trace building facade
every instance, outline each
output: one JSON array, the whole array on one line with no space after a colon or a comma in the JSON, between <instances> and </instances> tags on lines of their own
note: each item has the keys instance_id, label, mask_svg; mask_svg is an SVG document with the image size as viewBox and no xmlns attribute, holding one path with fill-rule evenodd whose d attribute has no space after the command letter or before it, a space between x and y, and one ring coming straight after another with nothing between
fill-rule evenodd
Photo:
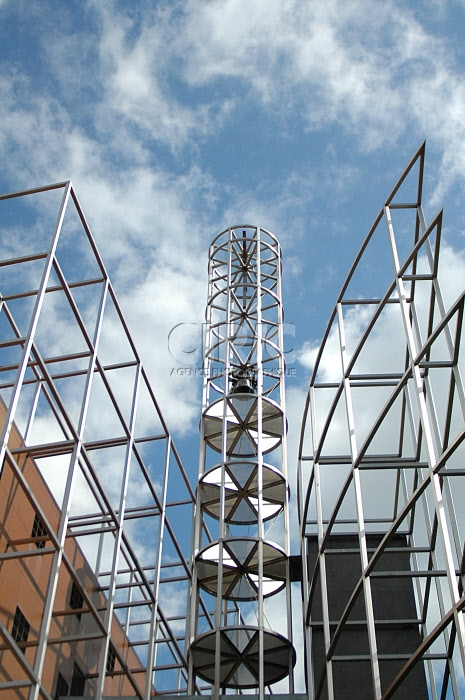
<instances>
[{"instance_id":1,"label":"building facade","mask_svg":"<svg viewBox=\"0 0 465 700\"><path fill-rule=\"evenodd\" d=\"M22 697L30 688L24 666L33 667L38 645L55 549L53 536L59 526L60 510L33 458L29 456L19 431L13 426L9 442L11 453L17 457L13 463L8 457L4 460L0 484L0 550L4 555L1 560L0 595L1 603L0 618L5 636L0 655L0 674L4 688L9 690L12 696ZM48 647L43 665L41 686L50 690L53 697L64 696L96 695L102 631L94 619L106 609L107 601L101 586L75 538L71 534L65 541L62 566L58 575L54 608L48 633ZM144 685L140 677L145 671L117 616L113 615L109 636L110 641L105 670L105 688L109 695L134 695L135 687L140 691ZM0 415L3 423L7 409L2 404ZM15 645L23 656L15 655Z\"/></svg>"}]
</instances>

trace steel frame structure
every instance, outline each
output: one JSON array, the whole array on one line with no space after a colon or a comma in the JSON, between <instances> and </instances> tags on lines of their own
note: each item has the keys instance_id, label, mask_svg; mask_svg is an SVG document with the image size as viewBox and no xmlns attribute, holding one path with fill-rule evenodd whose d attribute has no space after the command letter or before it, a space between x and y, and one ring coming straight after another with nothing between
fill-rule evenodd
<instances>
[{"instance_id":1,"label":"steel frame structure","mask_svg":"<svg viewBox=\"0 0 465 700\"><path fill-rule=\"evenodd\" d=\"M49 655L60 645L84 643L88 627L99 658L87 675L86 694L105 698L109 653L114 653L115 674L128 679L133 696L146 699L154 693L183 694L187 688L187 665L184 653L185 616L190 574L190 540L182 523L192 518L194 495L121 312L113 288L71 183L66 182L0 197L0 220L5 258L0 263L0 395L7 415L1 427L0 466L8 465L44 527L41 549L30 531L0 552L0 565L3 577L11 560L20 558L26 565L35 557L42 556L49 566L40 624L28 641L28 657L12 637L11 630L0 620L0 655L10 654L22 670L18 677L2 679L0 690L18 697L51 699L55 690L44 682L43 672ZM77 635L53 637L52 631L71 611L57 609L56 591L63 574L71 579L82 595L82 620L90 620ZM59 518L55 525L23 473L20 460L33 460L57 503ZM70 541L87 558L101 603L90 593L66 548ZM116 618L139 662L131 666L122 651L111 644L112 627ZM21 435L20 445L12 439Z\"/></svg>"},{"instance_id":2,"label":"steel frame structure","mask_svg":"<svg viewBox=\"0 0 465 700\"><path fill-rule=\"evenodd\" d=\"M283 312L281 298L281 251L277 239L263 228L247 225L226 229L216 236L210 247L202 415L196 513L193 541L193 564L189 632L189 672L191 693L198 678L212 685L215 698L227 688L241 692L246 689L257 689L261 698L268 686L286 678L288 691L292 693L292 671L296 657L291 641L288 497L286 466L286 432L284 382ZM199 612L202 591L214 609L214 628L206 631ZM272 526L277 543L270 541L267 535Z\"/></svg>"},{"instance_id":3,"label":"steel frame structure","mask_svg":"<svg viewBox=\"0 0 465 700\"><path fill-rule=\"evenodd\" d=\"M316 356L303 417L299 456L299 506L304 566L304 596L309 697L316 698L343 698L340 678L353 667L356 679L367 678L364 696L378 699L427 697L437 700L464 698L465 646L464 606L465 518L463 499L465 484L465 395L463 381L463 317L465 292L446 304L440 257L442 210L427 226L421 205L425 147L424 143L407 167L376 218L343 285Z\"/></svg>"}]
</instances>

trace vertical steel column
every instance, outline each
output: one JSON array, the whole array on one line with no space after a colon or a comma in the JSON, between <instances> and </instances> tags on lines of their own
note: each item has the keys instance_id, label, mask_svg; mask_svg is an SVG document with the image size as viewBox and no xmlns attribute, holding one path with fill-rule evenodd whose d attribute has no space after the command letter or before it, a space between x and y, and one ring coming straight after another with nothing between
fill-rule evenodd
<instances>
[{"instance_id":1,"label":"vertical steel column","mask_svg":"<svg viewBox=\"0 0 465 700\"><path fill-rule=\"evenodd\" d=\"M194 536L189 641L189 688L192 693L197 677L212 685L215 698L224 689L257 689L262 699L267 686L287 677L291 688L295 653L290 640L289 537L285 444L286 423L284 413L284 357L281 294L281 253L279 244L272 234L260 227L243 226L226 229L215 238L210 248L204 381L198 491ZM275 621L289 636L267 629L266 599L275 595L284 597L281 619ZM265 540L264 521L278 518L282 527L282 545ZM206 632L199 611L201 603L214 607L213 624ZM281 464L281 470L263 462L265 453L273 453L273 462ZM222 461L215 464L219 452Z\"/></svg>"},{"instance_id":2,"label":"vertical steel column","mask_svg":"<svg viewBox=\"0 0 465 700\"><path fill-rule=\"evenodd\" d=\"M160 587L161 570L164 535L165 531L168 481L172 443L171 435L166 442L165 460L162 483L160 522L160 531L158 539L158 543L153 585L154 609L150 624L149 648L147 658L145 697L147 700L151 697L152 689L156 683L156 678L154 670L155 666L157 649L156 641L158 636L159 624L159 609Z\"/></svg>"},{"instance_id":3,"label":"vertical steel column","mask_svg":"<svg viewBox=\"0 0 465 700\"><path fill-rule=\"evenodd\" d=\"M337 313L340 345L341 363L343 371L344 394L351 459L355 501L355 505L362 572L362 581L369 647L371 671L373 686L373 697L377 700L381 697L381 682L379 666L372 593L370 577L364 575L369 561L362 493L360 471L357 461L358 453L355 420L350 379L348 375L348 367L347 350L342 305L337 304Z\"/></svg>"},{"instance_id":4,"label":"vertical steel column","mask_svg":"<svg viewBox=\"0 0 465 700\"><path fill-rule=\"evenodd\" d=\"M409 317L409 312L404 284L400 270L400 265L389 206L385 206L385 216L396 275L396 283L406 338L412 365L412 375L414 379L420 419L425 441L429 471L439 533L442 545L442 552L450 596L451 606L455 606L459 603L461 596L458 585L457 577L452 550L451 540L446 508L444 502L440 476L433 470L438 460L438 450L433 437L433 426L427 408L423 382L419 365L415 361L419 351L414 336ZM462 611L457 611L454 607L454 614L457 638L457 643L463 667L465 667L465 623Z\"/></svg>"},{"instance_id":5,"label":"vertical steel column","mask_svg":"<svg viewBox=\"0 0 465 700\"><path fill-rule=\"evenodd\" d=\"M27 337L23 347L22 357L18 370L10 404L3 425L0 442L0 475L4 463L5 453L11 429L14 421L20 393L33 346L35 334L37 327L48 283L53 266L54 258L67 206L71 191L71 182L68 182L64 190L61 202L60 208L51 243L47 256L29 327Z\"/></svg>"}]
</instances>

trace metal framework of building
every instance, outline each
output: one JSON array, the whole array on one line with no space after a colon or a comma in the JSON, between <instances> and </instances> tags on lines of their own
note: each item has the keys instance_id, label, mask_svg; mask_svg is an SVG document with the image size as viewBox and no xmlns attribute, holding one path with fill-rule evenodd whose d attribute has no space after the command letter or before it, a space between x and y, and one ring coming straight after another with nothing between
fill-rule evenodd
<instances>
[{"instance_id":1,"label":"metal framework of building","mask_svg":"<svg viewBox=\"0 0 465 700\"><path fill-rule=\"evenodd\" d=\"M240 226L221 231L210 246L203 399L200 430L201 436L195 527L193 542L193 568L189 632L189 661L190 693L194 688L194 680L199 678L212 685L215 697L229 687L240 692L246 689L257 689L261 698L267 687L287 677L287 690L292 692L292 672L296 657L291 640L288 493L286 474L286 431L284 386L283 314L281 298L281 253L279 243L273 235L260 227ZM209 599L214 610L214 627L206 630L200 606L200 592ZM277 543L267 538L270 528Z\"/></svg>"},{"instance_id":2,"label":"metal framework of building","mask_svg":"<svg viewBox=\"0 0 465 700\"><path fill-rule=\"evenodd\" d=\"M0 231L5 252L0 263L0 507L0 584L2 595L29 597L34 618L0 605L0 691L25 700L57 698L63 679L57 672L79 659L87 696L131 695L146 700L154 694L266 693L278 682L292 695L295 654L292 642L283 329L280 245L270 232L255 226L230 227L216 236L210 249L198 486L192 490L143 368L72 185L68 182L0 197ZM308 697L332 700L359 697L458 700L465 695L465 508L465 399L462 344L465 291L452 300L441 261L442 211L427 225L422 208L424 144L409 164L380 211L344 283L318 350L305 407L299 452L298 495L302 543L304 616ZM14 584L19 564L25 582ZM184 526L195 512L193 533Z\"/></svg>"},{"instance_id":3,"label":"metal framework of building","mask_svg":"<svg viewBox=\"0 0 465 700\"><path fill-rule=\"evenodd\" d=\"M0 317L0 392L5 418L1 427L0 464L12 471L17 482L15 499L20 492L36 513L39 526L10 541L3 529L6 543L0 554L2 581L15 561L27 567L42 557L47 573L39 622L31 627L27 640L20 644L10 626L0 619L0 657L5 671L18 664L17 676L1 675L0 693L10 691L10 697L51 699L58 691L53 682L44 680L48 659L59 653L78 653L84 643L92 642L92 663L86 667L86 694L104 698L109 682L109 655L112 679L124 678L131 695L146 699L153 693L181 693L187 691L187 664L184 654L185 621L189 587L191 539L183 524L191 519L195 498L127 328L106 271L71 183L65 183L0 197L0 212L4 254L1 264ZM35 465L57 504L56 523L25 476L24 459ZM80 600L79 627L72 635L65 623L77 610L60 608L57 592L63 580L71 580ZM126 640L123 646L112 639L115 619ZM85 556L86 567L76 568L76 551Z\"/></svg>"},{"instance_id":4,"label":"metal framework of building","mask_svg":"<svg viewBox=\"0 0 465 700\"><path fill-rule=\"evenodd\" d=\"M463 381L463 318L465 291L453 301L447 299L448 278L441 278L441 211L428 226L422 210L422 186L425 149L421 146L380 211L342 287L316 358L304 412L299 457L299 507L302 535L307 660L309 695L313 698L352 698L355 686L363 697L388 698L463 699L465 663L464 587L465 545L465 397Z\"/></svg>"}]
</instances>

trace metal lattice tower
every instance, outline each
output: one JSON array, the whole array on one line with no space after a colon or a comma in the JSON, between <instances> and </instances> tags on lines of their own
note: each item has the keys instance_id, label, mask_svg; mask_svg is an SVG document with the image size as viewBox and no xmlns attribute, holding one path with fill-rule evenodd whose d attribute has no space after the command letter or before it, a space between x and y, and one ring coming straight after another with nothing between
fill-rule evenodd
<instances>
[{"instance_id":1,"label":"metal lattice tower","mask_svg":"<svg viewBox=\"0 0 465 700\"><path fill-rule=\"evenodd\" d=\"M344 283L317 354L304 413L300 449L300 511L304 565L304 596L309 697L341 700L354 695L384 700L465 698L465 640L464 607L465 518L463 506L465 479L465 393L463 381L463 320L465 293L458 285L453 294L441 264L442 211L427 225L422 208L422 190L425 146L420 147L380 211Z\"/></svg>"},{"instance_id":2,"label":"metal lattice tower","mask_svg":"<svg viewBox=\"0 0 465 700\"><path fill-rule=\"evenodd\" d=\"M124 319L113 288L72 184L68 182L0 196L0 238L2 245L0 273L0 695L26 700L49 699L70 693L91 697L126 696L147 700L155 693L180 694L187 692L187 663L183 652L186 605L188 594L190 536L184 524L191 516L194 494ZM21 612L22 633L18 635L16 605Z\"/></svg>"},{"instance_id":3,"label":"metal lattice tower","mask_svg":"<svg viewBox=\"0 0 465 700\"><path fill-rule=\"evenodd\" d=\"M286 477L286 429L284 387L283 313L281 299L281 253L279 243L271 233L259 227L243 226L224 230L212 242L209 257L209 285L206 315L206 337L199 473L193 549L193 573L191 595L189 667L191 693L196 676L212 686L216 695L224 688L242 689L256 688L262 696L266 687L286 677L292 692L292 671L296 656L291 641L289 560L288 491ZM205 606L213 609L213 627L205 631ZM272 528L278 543L269 540L267 532ZM266 606L269 600L274 601L272 611Z\"/></svg>"}]
</instances>

